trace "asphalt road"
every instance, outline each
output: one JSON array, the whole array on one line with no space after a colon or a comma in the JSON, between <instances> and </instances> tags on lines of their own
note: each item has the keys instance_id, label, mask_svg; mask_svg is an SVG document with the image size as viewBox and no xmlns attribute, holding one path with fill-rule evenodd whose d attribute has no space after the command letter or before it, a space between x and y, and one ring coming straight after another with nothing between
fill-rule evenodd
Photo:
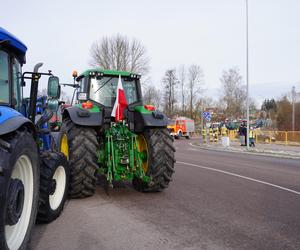
<instances>
[{"instance_id":1,"label":"asphalt road","mask_svg":"<svg viewBox=\"0 0 300 250\"><path fill-rule=\"evenodd\" d=\"M203 150L188 144L193 140L181 140L175 142L176 150L176 170L173 180L168 189L160 193L145 194L136 192L129 184L120 185L106 193L100 185L95 196L87 199L68 201L60 218L48 225L36 225L31 242L31 249L81 250L100 249L228 249L300 249L300 161L244 154Z\"/></svg>"}]
</instances>

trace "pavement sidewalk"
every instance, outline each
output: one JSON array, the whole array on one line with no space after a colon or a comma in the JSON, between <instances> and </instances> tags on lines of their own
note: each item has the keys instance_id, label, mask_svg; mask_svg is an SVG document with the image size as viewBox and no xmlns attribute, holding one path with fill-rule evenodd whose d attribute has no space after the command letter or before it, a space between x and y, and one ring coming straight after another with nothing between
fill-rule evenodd
<instances>
[{"instance_id":1,"label":"pavement sidewalk","mask_svg":"<svg viewBox=\"0 0 300 250\"><path fill-rule=\"evenodd\" d=\"M278 157L286 157L291 158L300 159L300 147L298 146L292 146L275 144L271 144L259 143L254 146L256 147L251 147L248 151L246 146L241 146L239 141L230 141L230 146L228 147L224 147L221 142L222 141L216 142L203 143L202 137L201 139L200 137L196 143L195 140L192 144L200 147L206 149L222 151L226 151L237 152L255 154L259 154Z\"/></svg>"}]
</instances>

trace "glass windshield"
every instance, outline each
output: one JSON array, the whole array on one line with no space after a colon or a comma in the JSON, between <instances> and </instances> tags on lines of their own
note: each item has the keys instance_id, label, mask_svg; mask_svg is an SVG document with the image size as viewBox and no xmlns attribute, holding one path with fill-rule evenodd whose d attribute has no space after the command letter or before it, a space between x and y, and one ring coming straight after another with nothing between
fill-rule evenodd
<instances>
[{"instance_id":1,"label":"glass windshield","mask_svg":"<svg viewBox=\"0 0 300 250\"><path fill-rule=\"evenodd\" d=\"M101 79L91 78L90 87L90 91L89 95L90 99L108 107L113 107L116 98L118 79L120 78L116 77L102 77ZM135 80L126 78L122 78L122 83L126 98L128 105L137 101L137 91L136 84Z\"/></svg>"},{"instance_id":2,"label":"glass windshield","mask_svg":"<svg viewBox=\"0 0 300 250\"><path fill-rule=\"evenodd\" d=\"M5 103L9 103L9 72L8 55L6 52L2 51L0 51L0 102Z\"/></svg>"}]
</instances>

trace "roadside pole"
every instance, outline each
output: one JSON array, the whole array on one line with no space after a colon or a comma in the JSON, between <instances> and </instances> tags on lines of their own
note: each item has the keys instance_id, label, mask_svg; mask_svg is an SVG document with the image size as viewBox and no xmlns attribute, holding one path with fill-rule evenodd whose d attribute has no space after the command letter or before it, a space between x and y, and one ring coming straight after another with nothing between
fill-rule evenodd
<instances>
[{"instance_id":1,"label":"roadside pole","mask_svg":"<svg viewBox=\"0 0 300 250\"><path fill-rule=\"evenodd\" d=\"M248 49L248 0L246 0L246 75L247 93L246 103L247 115L247 130L246 134L247 150L249 150L249 122L250 124L249 117L249 68Z\"/></svg>"},{"instance_id":2,"label":"roadside pole","mask_svg":"<svg viewBox=\"0 0 300 250\"><path fill-rule=\"evenodd\" d=\"M203 113L204 111L203 100L201 100L201 129L204 129L204 124Z\"/></svg>"},{"instance_id":3,"label":"roadside pole","mask_svg":"<svg viewBox=\"0 0 300 250\"><path fill-rule=\"evenodd\" d=\"M294 133L295 129L295 109L296 95L295 86L293 86L292 89L292 130Z\"/></svg>"}]
</instances>

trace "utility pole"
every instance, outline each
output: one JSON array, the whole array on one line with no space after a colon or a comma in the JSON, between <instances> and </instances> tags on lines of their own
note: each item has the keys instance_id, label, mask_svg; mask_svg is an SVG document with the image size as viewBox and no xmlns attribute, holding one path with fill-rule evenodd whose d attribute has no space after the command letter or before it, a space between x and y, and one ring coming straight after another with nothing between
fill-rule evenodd
<instances>
[{"instance_id":1,"label":"utility pole","mask_svg":"<svg viewBox=\"0 0 300 250\"><path fill-rule=\"evenodd\" d=\"M247 109L246 107L247 113L247 132L246 134L247 150L249 150L249 125L250 121L249 116L249 68L248 49L248 0L246 0L246 75L247 93L246 103Z\"/></svg>"},{"instance_id":2,"label":"utility pole","mask_svg":"<svg viewBox=\"0 0 300 250\"><path fill-rule=\"evenodd\" d=\"M292 89L292 131L295 131L295 109L296 95L295 86L293 86Z\"/></svg>"}]
</instances>

